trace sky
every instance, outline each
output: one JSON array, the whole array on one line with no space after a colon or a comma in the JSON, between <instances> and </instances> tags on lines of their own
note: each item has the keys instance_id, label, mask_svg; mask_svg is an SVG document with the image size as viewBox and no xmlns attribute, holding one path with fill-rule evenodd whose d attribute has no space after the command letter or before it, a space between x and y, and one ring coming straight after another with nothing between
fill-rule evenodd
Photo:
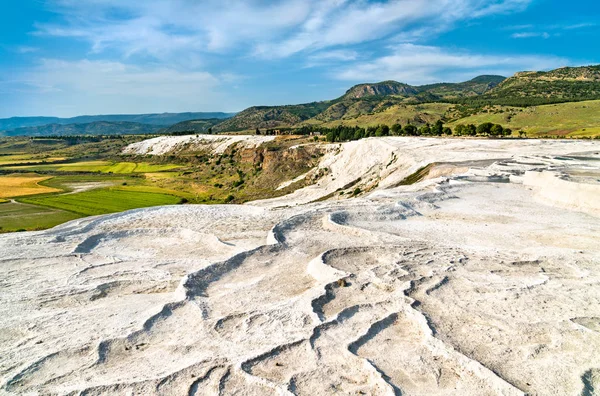
<instances>
[{"instance_id":1,"label":"sky","mask_svg":"<svg viewBox=\"0 0 600 396\"><path fill-rule=\"evenodd\" d=\"M394 80L411 84L465 81L482 74L510 75L521 70L542 70L600 63L600 3L596 0L349 0L143 0L3 0L0 5L0 117L44 115L66 117L87 114L120 114L205 111L235 112L254 105L294 104L336 98L357 83Z\"/></svg>"}]
</instances>

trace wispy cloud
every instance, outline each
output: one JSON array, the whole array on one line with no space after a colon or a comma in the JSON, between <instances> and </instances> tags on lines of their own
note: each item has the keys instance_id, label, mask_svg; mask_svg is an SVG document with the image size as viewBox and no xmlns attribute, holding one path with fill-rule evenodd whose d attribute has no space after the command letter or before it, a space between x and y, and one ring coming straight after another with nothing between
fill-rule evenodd
<instances>
[{"instance_id":1,"label":"wispy cloud","mask_svg":"<svg viewBox=\"0 0 600 396\"><path fill-rule=\"evenodd\" d=\"M443 75L447 81L462 81L478 74L494 74L509 75L518 70L542 70L562 66L568 63L567 59L556 57L532 56L527 55L521 56L507 55L507 56L475 54L454 49L451 50L432 46L423 46L411 44L401 44L393 48L392 53L369 62L357 63L338 71L333 77L343 80L354 81L375 81L390 79L413 84L423 84L441 81Z\"/></svg>"},{"instance_id":2,"label":"wispy cloud","mask_svg":"<svg viewBox=\"0 0 600 396\"><path fill-rule=\"evenodd\" d=\"M39 48L35 47L27 46L20 46L16 48L16 52L17 52L21 54L33 53L39 51Z\"/></svg>"},{"instance_id":3,"label":"wispy cloud","mask_svg":"<svg viewBox=\"0 0 600 396\"><path fill-rule=\"evenodd\" d=\"M488 15L523 10L533 0L396 0L371 2L364 0L291 0L270 2L255 0L248 1L236 0L223 1L217 0L194 1L190 0L147 0L140 2L109 0L50 0L50 6L64 18L60 24L38 24L36 34L76 38L90 42L92 51L99 52L114 48L127 56L135 54L149 55L156 58L165 58L179 51L203 51L207 52L246 51L263 58L282 58L304 51L316 51L332 47L356 44L403 33L409 35L448 29L457 21L482 17Z\"/></svg>"},{"instance_id":4,"label":"wispy cloud","mask_svg":"<svg viewBox=\"0 0 600 396\"><path fill-rule=\"evenodd\" d=\"M223 82L231 83L241 77L229 74L217 75L205 72L184 71L162 66L141 66L112 61L97 61L91 60L67 61L55 59L44 59L35 67L9 76L10 80L4 84L3 90L29 94L30 110L39 107L51 108L53 114L62 114L65 108L77 108L79 113L85 112L96 113L100 107L106 112L122 112L124 108L131 112L157 111L157 112L181 109L215 109L215 103L224 103L223 98L219 88ZM54 106L60 104L61 108Z\"/></svg>"},{"instance_id":5,"label":"wispy cloud","mask_svg":"<svg viewBox=\"0 0 600 396\"><path fill-rule=\"evenodd\" d=\"M513 38L519 39L528 38L533 38L540 37L546 39L550 38L551 35L547 32L523 32L519 33L515 33L510 36Z\"/></svg>"},{"instance_id":6,"label":"wispy cloud","mask_svg":"<svg viewBox=\"0 0 600 396\"><path fill-rule=\"evenodd\" d=\"M557 37L561 35L561 32L580 30L597 26L597 23L589 23L567 23L547 25L524 25L510 26L504 29L507 30L513 30L522 31L511 34L511 37L516 39L533 38L540 38L547 39L551 37Z\"/></svg>"}]
</instances>

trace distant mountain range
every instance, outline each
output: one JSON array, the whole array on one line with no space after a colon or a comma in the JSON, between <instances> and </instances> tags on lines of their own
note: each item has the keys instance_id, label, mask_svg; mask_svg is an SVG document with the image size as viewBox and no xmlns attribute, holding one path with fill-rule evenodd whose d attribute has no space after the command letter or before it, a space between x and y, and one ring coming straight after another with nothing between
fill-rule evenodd
<instances>
[{"instance_id":1,"label":"distant mountain range","mask_svg":"<svg viewBox=\"0 0 600 396\"><path fill-rule=\"evenodd\" d=\"M70 118L36 117L16 117L0 120L0 135L27 135L42 136L46 135L101 134L174 133L206 133L211 127L214 132L227 132L260 129L295 127L305 124L342 123L347 120L361 119L385 112L403 112L407 109L415 110L414 123L424 123L434 116L420 109L419 105L430 103L446 103L448 107L457 104L456 114L471 114L487 106L500 105L517 107L600 99L600 66L566 67L546 72L520 72L509 78L495 75L483 75L462 83L442 83L414 86L394 81L360 84L351 88L342 96L333 100L294 105L272 106L254 106L237 113L174 113L154 114L82 116ZM471 112L464 109L476 109Z\"/></svg>"},{"instance_id":2,"label":"distant mountain range","mask_svg":"<svg viewBox=\"0 0 600 396\"><path fill-rule=\"evenodd\" d=\"M12 130L1 132L5 136L49 136L58 135L62 136L85 135L99 135L152 134L157 133L164 128L163 126L138 123L134 122L119 122L97 121L97 122L73 124L67 124L63 125L54 123L45 125L16 128Z\"/></svg>"},{"instance_id":3,"label":"distant mountain range","mask_svg":"<svg viewBox=\"0 0 600 396\"><path fill-rule=\"evenodd\" d=\"M382 112L395 106L415 106L419 104L441 102L476 107L491 105L503 105L521 107L554 103L600 99L600 66L589 66L585 67L567 67L545 72L520 72L509 78L495 75L483 75L462 83L442 83L419 86L413 86L395 81L361 84L352 87L342 96L334 100L295 105L275 106L257 106L249 108L218 124L213 129L218 132L249 130L257 128L280 128L294 126L303 123L317 124L326 122L350 120L358 117Z\"/></svg>"},{"instance_id":4,"label":"distant mountain range","mask_svg":"<svg viewBox=\"0 0 600 396\"><path fill-rule=\"evenodd\" d=\"M351 88L342 96L334 100L296 105L280 106L258 106L249 108L228 119L217 125L214 129L221 132L260 128L275 128L293 125L312 119L316 122L326 122L354 118L361 115L379 112L398 104L412 105L416 104L481 96L499 85L506 77L490 75L477 77L469 81L461 83L443 83L420 86L414 86L394 81L360 84Z\"/></svg>"},{"instance_id":5,"label":"distant mountain range","mask_svg":"<svg viewBox=\"0 0 600 396\"><path fill-rule=\"evenodd\" d=\"M0 131L10 131L18 128L43 126L52 124L57 125L82 124L92 124L98 122L105 122L114 123L125 122L152 125L164 127L173 125L177 123L191 120L208 119L225 119L233 116L236 113L210 112L188 112L184 113L136 114L106 115L86 115L69 118L47 117L15 117L0 119ZM61 128L54 128L58 130Z\"/></svg>"}]
</instances>

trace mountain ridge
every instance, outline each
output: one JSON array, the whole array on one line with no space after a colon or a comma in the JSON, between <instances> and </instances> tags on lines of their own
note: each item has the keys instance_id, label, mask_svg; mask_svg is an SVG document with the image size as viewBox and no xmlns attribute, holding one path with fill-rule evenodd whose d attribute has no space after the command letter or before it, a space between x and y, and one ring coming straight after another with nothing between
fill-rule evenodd
<instances>
[{"instance_id":1,"label":"mountain ridge","mask_svg":"<svg viewBox=\"0 0 600 396\"><path fill-rule=\"evenodd\" d=\"M519 72L508 78L496 75L481 75L465 82L453 83L442 83L414 86L400 82L388 80L377 83L364 83L353 86L337 99L303 104L279 106L256 106L248 108L214 127L216 132L228 132L266 128L285 128L307 123L319 124L323 122L342 121L385 111L395 106L415 105L438 102L465 106L481 107L497 105L524 107L536 105L600 99L600 65L575 67L563 67L555 70L534 72Z\"/></svg>"},{"instance_id":2,"label":"mountain ridge","mask_svg":"<svg viewBox=\"0 0 600 396\"><path fill-rule=\"evenodd\" d=\"M55 123L36 126L22 127L0 132L0 136L49 136L56 135L63 136L86 135L115 135L138 134L151 134L158 133L163 127L159 125L144 124L134 122L118 121L97 121L89 123L59 124Z\"/></svg>"},{"instance_id":3,"label":"mountain ridge","mask_svg":"<svg viewBox=\"0 0 600 396\"><path fill-rule=\"evenodd\" d=\"M221 119L230 118L237 113L211 112L193 112L171 113L166 112L164 113L128 114L84 115L66 118L38 116L26 117L13 117L0 119L0 130L8 131L24 127L34 127L52 124L58 124L62 125L73 124L83 124L97 122L134 122L142 124L168 126L185 121L201 119L210 119L217 118Z\"/></svg>"}]
</instances>

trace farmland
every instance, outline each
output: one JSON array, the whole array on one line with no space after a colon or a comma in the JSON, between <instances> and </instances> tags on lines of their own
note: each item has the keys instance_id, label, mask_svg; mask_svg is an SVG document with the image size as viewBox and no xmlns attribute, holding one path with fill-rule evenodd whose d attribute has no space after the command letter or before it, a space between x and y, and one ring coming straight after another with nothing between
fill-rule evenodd
<instances>
[{"instance_id":1,"label":"farmland","mask_svg":"<svg viewBox=\"0 0 600 396\"><path fill-rule=\"evenodd\" d=\"M154 185L153 180L162 177L163 171L166 178L178 177L180 164L131 160L123 161L119 154L124 145L144 138L135 136L124 138L101 138L89 139L85 137L73 140L57 139L0 138L0 232L45 229L81 217L115 212L149 206L176 204L193 195ZM146 173L153 176L147 178Z\"/></svg>"},{"instance_id":2,"label":"farmland","mask_svg":"<svg viewBox=\"0 0 600 396\"><path fill-rule=\"evenodd\" d=\"M138 208L163 205L175 204L180 203L181 199L175 196L165 194L122 190L116 189L97 189L79 193L23 198L21 202L47 207L64 210L77 214L85 216L90 216L118 212Z\"/></svg>"},{"instance_id":3,"label":"farmland","mask_svg":"<svg viewBox=\"0 0 600 396\"><path fill-rule=\"evenodd\" d=\"M80 215L67 211L59 210L37 206L24 204L16 202L9 202L5 203L0 203L0 233L5 232L11 232L25 230L34 230L50 228L68 221L81 217Z\"/></svg>"},{"instance_id":4,"label":"farmland","mask_svg":"<svg viewBox=\"0 0 600 396\"><path fill-rule=\"evenodd\" d=\"M12 175L0 176L0 198L4 199L22 196L48 193L59 192L62 190L54 188L40 185L39 183L50 178L46 176L40 176L36 174L10 174Z\"/></svg>"},{"instance_id":5,"label":"farmland","mask_svg":"<svg viewBox=\"0 0 600 396\"><path fill-rule=\"evenodd\" d=\"M0 164L0 199L13 202L2 203L5 214L0 220L1 231L32 230L48 228L75 218L111 213L143 207L189 203L219 204L232 202L237 203L287 194L291 188L277 189L280 184L305 173L315 165L320 155L318 150L296 149L288 151L291 146L312 141L312 138L282 138L263 148L250 160L242 158L242 152L233 146L223 153L213 154L201 151L187 151L176 155L154 156L122 155L122 148L133 142L143 140L141 136L69 139L55 138L42 139L14 138L0 138L0 157L7 160Z\"/></svg>"},{"instance_id":6,"label":"farmland","mask_svg":"<svg viewBox=\"0 0 600 396\"><path fill-rule=\"evenodd\" d=\"M8 169L19 170L26 170L36 172L88 172L111 173L125 174L134 173L157 172L175 169L179 167L178 165L169 164L167 165L129 162L91 161L84 161L81 162L35 165L8 167Z\"/></svg>"}]
</instances>

